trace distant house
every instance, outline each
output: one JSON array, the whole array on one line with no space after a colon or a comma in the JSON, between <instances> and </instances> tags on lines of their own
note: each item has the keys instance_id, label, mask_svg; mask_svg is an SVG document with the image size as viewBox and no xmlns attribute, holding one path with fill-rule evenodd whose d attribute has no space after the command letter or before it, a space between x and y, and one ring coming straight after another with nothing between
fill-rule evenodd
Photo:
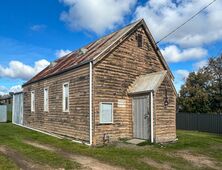
<instances>
[{"instance_id":1,"label":"distant house","mask_svg":"<svg viewBox=\"0 0 222 170\"><path fill-rule=\"evenodd\" d=\"M116 141L121 138L137 138L150 140L152 142L166 142L175 140L176 136L175 116L176 110L176 92L172 80L174 78L166 62L160 52L144 20L140 20L129 25L118 31L101 38L100 39L53 62L49 66L23 85L24 105L23 125L32 128L51 133L65 136L74 140L87 143L91 145L101 144L107 141Z\"/></svg>"},{"instance_id":2,"label":"distant house","mask_svg":"<svg viewBox=\"0 0 222 170\"><path fill-rule=\"evenodd\" d=\"M7 95L5 95L0 97L0 104L2 104L7 105L12 104L12 95L14 94L11 93Z\"/></svg>"},{"instance_id":3,"label":"distant house","mask_svg":"<svg viewBox=\"0 0 222 170\"><path fill-rule=\"evenodd\" d=\"M13 93L9 92L11 93L1 96L0 97L0 105L6 105L7 107L6 108L8 109L6 109L8 113L12 114L11 113L12 111L13 97ZM10 119L9 117L11 116L9 114L8 117Z\"/></svg>"}]
</instances>

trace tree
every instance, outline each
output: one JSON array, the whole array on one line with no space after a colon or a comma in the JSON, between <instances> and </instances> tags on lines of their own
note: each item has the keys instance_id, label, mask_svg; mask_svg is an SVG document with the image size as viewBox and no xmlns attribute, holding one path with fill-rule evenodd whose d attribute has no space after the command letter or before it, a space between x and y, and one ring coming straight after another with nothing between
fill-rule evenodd
<instances>
[{"instance_id":1,"label":"tree","mask_svg":"<svg viewBox=\"0 0 222 170\"><path fill-rule=\"evenodd\" d=\"M211 102L212 111L214 111L218 113L222 113L222 55L221 55L217 58L210 58L207 66L203 68L202 69L204 73L210 77L209 88L209 98Z\"/></svg>"},{"instance_id":2,"label":"tree","mask_svg":"<svg viewBox=\"0 0 222 170\"><path fill-rule=\"evenodd\" d=\"M186 80L185 84L181 87L177 101L178 103L179 112L205 113L222 113L222 55L216 58L211 57L208 62L207 66L204 67L200 69L196 72L191 72Z\"/></svg>"}]
</instances>

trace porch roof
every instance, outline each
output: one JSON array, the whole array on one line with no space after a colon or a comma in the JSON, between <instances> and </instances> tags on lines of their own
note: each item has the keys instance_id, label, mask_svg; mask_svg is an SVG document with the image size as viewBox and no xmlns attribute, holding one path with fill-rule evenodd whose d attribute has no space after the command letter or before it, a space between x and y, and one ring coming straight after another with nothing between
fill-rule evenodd
<instances>
[{"instance_id":1,"label":"porch roof","mask_svg":"<svg viewBox=\"0 0 222 170\"><path fill-rule=\"evenodd\" d=\"M153 91L157 90L157 89L161 84L167 74L167 71L165 70L163 71L161 71L148 74L139 76L135 81L132 86L128 89L128 93L131 94L143 93L146 92Z\"/></svg>"}]
</instances>

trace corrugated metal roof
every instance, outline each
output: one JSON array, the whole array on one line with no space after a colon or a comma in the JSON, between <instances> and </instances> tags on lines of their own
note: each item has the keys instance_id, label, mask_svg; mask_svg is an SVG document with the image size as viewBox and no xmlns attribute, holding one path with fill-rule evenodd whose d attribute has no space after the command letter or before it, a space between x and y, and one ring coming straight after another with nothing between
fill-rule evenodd
<instances>
[{"instance_id":1,"label":"corrugated metal roof","mask_svg":"<svg viewBox=\"0 0 222 170\"><path fill-rule=\"evenodd\" d=\"M91 43L85 46L62 57L52 63L42 71L39 73L26 83L23 85L29 84L36 81L50 76L63 71L70 68L71 67L75 66L80 65L88 61L93 60L93 58L97 56L101 53L108 47L114 43L119 37L127 32L137 24L140 22L138 21L129 25L118 31L114 32Z\"/></svg>"},{"instance_id":2,"label":"corrugated metal roof","mask_svg":"<svg viewBox=\"0 0 222 170\"><path fill-rule=\"evenodd\" d=\"M164 71L156 72L144 75L139 76L135 81L131 87L129 88L128 93L133 94L146 92L151 91L155 91L160 85L164 79L167 73L167 72L165 69Z\"/></svg>"},{"instance_id":3,"label":"corrugated metal roof","mask_svg":"<svg viewBox=\"0 0 222 170\"><path fill-rule=\"evenodd\" d=\"M11 99L13 97L10 95L3 95L5 96L2 96L1 95L0 100Z\"/></svg>"},{"instance_id":4,"label":"corrugated metal roof","mask_svg":"<svg viewBox=\"0 0 222 170\"><path fill-rule=\"evenodd\" d=\"M37 81L53 76L57 75L69 70L80 66L88 63L88 62L96 60L99 57L105 55L106 50L108 50L112 48L116 45L118 41L124 39L123 37L127 37L128 33L138 26L139 26L143 25L148 35L151 39L151 42L158 55L163 63L165 67L169 72L171 76L172 79L174 77L173 76L166 62L163 57L159 51L151 34L143 19L141 19L119 30L101 38L83 47L64 56L53 62L47 67L22 86L24 86Z\"/></svg>"}]
</instances>

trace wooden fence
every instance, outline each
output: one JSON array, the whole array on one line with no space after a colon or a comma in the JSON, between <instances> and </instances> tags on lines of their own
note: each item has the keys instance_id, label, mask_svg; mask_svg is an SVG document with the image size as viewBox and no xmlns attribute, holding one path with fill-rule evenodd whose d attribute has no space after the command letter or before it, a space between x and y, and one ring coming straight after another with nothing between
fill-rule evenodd
<instances>
[{"instance_id":1,"label":"wooden fence","mask_svg":"<svg viewBox=\"0 0 222 170\"><path fill-rule=\"evenodd\" d=\"M194 130L204 132L208 132L213 133L222 134L222 114L216 114L192 113L177 113L177 117L176 124L177 129L188 130Z\"/></svg>"}]
</instances>

